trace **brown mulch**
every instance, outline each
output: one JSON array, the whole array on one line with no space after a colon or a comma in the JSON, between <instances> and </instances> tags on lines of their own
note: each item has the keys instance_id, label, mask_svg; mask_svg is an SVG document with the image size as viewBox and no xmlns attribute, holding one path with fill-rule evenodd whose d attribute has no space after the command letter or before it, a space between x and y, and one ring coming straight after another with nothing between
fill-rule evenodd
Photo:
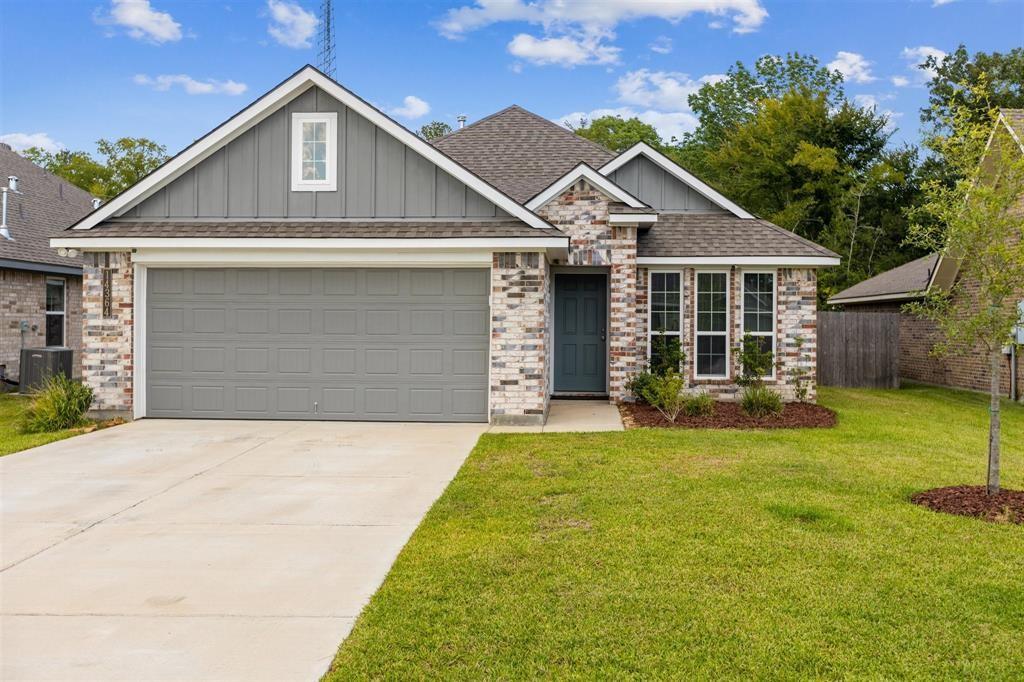
<instances>
[{"instance_id":1,"label":"brown mulch","mask_svg":"<svg viewBox=\"0 0 1024 682\"><path fill-rule=\"evenodd\" d=\"M962 485L932 489L915 494L911 498L911 502L925 507L934 511L963 516L970 516L993 522L1024 524L1024 491L1003 489L995 495L988 495L986 487Z\"/></svg>"},{"instance_id":2,"label":"brown mulch","mask_svg":"<svg viewBox=\"0 0 1024 682\"><path fill-rule=\"evenodd\" d=\"M730 402L716 402L714 412L711 416L691 417L681 413L673 424L668 422L655 407L639 403L627 403L620 405L620 412L626 428L753 429L804 428L830 428L837 424L836 412L822 406L806 403L787 403L780 415L755 418L744 413L738 403Z\"/></svg>"}]
</instances>

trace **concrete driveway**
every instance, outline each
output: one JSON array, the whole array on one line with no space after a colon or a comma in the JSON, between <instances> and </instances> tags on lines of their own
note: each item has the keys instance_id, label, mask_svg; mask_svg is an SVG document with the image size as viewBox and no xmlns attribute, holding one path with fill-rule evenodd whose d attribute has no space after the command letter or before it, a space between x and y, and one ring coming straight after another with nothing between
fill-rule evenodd
<instances>
[{"instance_id":1,"label":"concrete driveway","mask_svg":"<svg viewBox=\"0 0 1024 682\"><path fill-rule=\"evenodd\" d=\"M0 675L1 679L262 680L316 679L326 670L338 646L427 510L446 487L487 425L457 425L144 420L0 458Z\"/></svg>"}]
</instances>

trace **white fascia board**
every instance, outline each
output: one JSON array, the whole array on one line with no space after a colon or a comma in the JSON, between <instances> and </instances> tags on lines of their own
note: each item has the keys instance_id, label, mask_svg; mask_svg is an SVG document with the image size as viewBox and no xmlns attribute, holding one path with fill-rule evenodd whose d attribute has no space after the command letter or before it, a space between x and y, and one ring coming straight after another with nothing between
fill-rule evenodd
<instances>
[{"instance_id":1,"label":"white fascia board","mask_svg":"<svg viewBox=\"0 0 1024 682\"><path fill-rule=\"evenodd\" d=\"M815 256L724 256L720 257L637 257L637 265L654 266L748 266L793 267L825 267L839 265L840 259L835 257Z\"/></svg>"},{"instance_id":2,"label":"white fascia board","mask_svg":"<svg viewBox=\"0 0 1024 682\"><path fill-rule=\"evenodd\" d=\"M609 224L652 224L657 222L658 216L655 214L623 214L611 213L609 216Z\"/></svg>"},{"instance_id":3,"label":"white fascia board","mask_svg":"<svg viewBox=\"0 0 1024 682\"><path fill-rule=\"evenodd\" d=\"M206 250L202 249L142 249L133 252L133 263L150 267L409 267L489 267L493 257L491 251L482 249L445 251L397 250L335 251L319 249L301 249L282 251L233 249Z\"/></svg>"},{"instance_id":4,"label":"white fascia board","mask_svg":"<svg viewBox=\"0 0 1024 682\"><path fill-rule=\"evenodd\" d=\"M600 168L601 175L607 175L613 172L641 154L715 204L729 211L738 217L744 219L753 219L753 215L683 168L660 152L643 142L639 142Z\"/></svg>"},{"instance_id":5,"label":"white fascia board","mask_svg":"<svg viewBox=\"0 0 1024 682\"><path fill-rule=\"evenodd\" d=\"M835 297L828 299L828 304L840 304L874 302L896 301L903 300L912 300L924 297L924 292L905 292L901 293L879 295L841 298Z\"/></svg>"},{"instance_id":6,"label":"white fascia board","mask_svg":"<svg viewBox=\"0 0 1024 682\"><path fill-rule=\"evenodd\" d=\"M580 163L526 203L525 206L532 211L542 207L580 179L585 179L608 196L635 208L647 207L647 205L594 169L586 163Z\"/></svg>"},{"instance_id":7,"label":"white fascia board","mask_svg":"<svg viewBox=\"0 0 1024 682\"><path fill-rule=\"evenodd\" d=\"M87 230L112 217L132 204L155 192L218 150L222 146L311 87L317 86L409 147L511 215L533 227L543 229L552 227L546 221L492 186L357 96L308 65L290 78L131 187L75 224L72 230Z\"/></svg>"},{"instance_id":8,"label":"white fascia board","mask_svg":"<svg viewBox=\"0 0 1024 682\"><path fill-rule=\"evenodd\" d=\"M179 238L169 237L157 238L135 237L78 237L70 236L51 238L50 245L54 248L73 248L85 251L123 250L140 248L155 249L187 249L210 250L227 249L275 251L285 251L301 249L359 251L384 250L453 250L472 249L513 251L533 251L554 248L568 248L568 237L479 238L367 239L319 238Z\"/></svg>"}]
</instances>

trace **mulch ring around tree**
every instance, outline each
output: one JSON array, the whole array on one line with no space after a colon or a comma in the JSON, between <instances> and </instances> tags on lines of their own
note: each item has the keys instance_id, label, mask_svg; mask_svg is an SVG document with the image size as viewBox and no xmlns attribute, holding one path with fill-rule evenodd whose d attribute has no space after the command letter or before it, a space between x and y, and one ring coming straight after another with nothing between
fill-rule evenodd
<instances>
[{"instance_id":1,"label":"mulch ring around tree","mask_svg":"<svg viewBox=\"0 0 1024 682\"><path fill-rule=\"evenodd\" d=\"M934 489L914 494L910 501L934 511L956 515L976 517L990 522L1024 524L1024 491L1003 489L995 495L988 495L986 487L961 485Z\"/></svg>"},{"instance_id":2,"label":"mulch ring around tree","mask_svg":"<svg viewBox=\"0 0 1024 682\"><path fill-rule=\"evenodd\" d=\"M626 403L620 405L620 412L627 429L638 428L734 429L825 428L835 427L838 418L834 411L818 405L806 403L787 403L780 415L761 417L752 417L743 412L739 404L732 402L716 402L713 415L692 417L681 413L673 423L666 420L658 410L650 405L639 403Z\"/></svg>"}]
</instances>

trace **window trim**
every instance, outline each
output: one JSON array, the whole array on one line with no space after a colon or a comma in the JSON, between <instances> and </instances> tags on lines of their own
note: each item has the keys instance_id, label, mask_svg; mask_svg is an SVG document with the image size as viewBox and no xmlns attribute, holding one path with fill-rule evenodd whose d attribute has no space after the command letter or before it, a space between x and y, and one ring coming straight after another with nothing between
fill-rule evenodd
<instances>
[{"instance_id":1,"label":"window trim","mask_svg":"<svg viewBox=\"0 0 1024 682\"><path fill-rule=\"evenodd\" d=\"M679 339L680 349L684 351L684 310L685 274L684 270L664 269L649 269L647 273L647 340L646 357L649 368L651 357L653 337L659 335L653 329L652 321L653 315L653 275L658 274L679 274L679 330L666 330L664 336L675 336Z\"/></svg>"},{"instance_id":2,"label":"window trim","mask_svg":"<svg viewBox=\"0 0 1024 682\"><path fill-rule=\"evenodd\" d=\"M730 379L731 374L731 361L730 332L732 327L731 284L731 271L720 269L694 269L693 296L693 370L695 379L716 380ZM722 332L701 332L698 327L699 299L699 274L723 274L725 278L726 314L726 329ZM698 348L700 336L721 336L725 338L725 374L699 374L698 369Z\"/></svg>"},{"instance_id":3,"label":"window trim","mask_svg":"<svg viewBox=\"0 0 1024 682\"><path fill-rule=\"evenodd\" d=\"M45 277L44 288L44 298L46 293L46 288L51 284L60 284L62 288L62 311L50 311L46 309L45 297L44 300L44 318L47 322L50 316L62 316L61 340L60 344L56 345L45 344L47 348L52 348L67 347L67 279L60 277L51 277ZM44 326L44 343L45 339L47 326Z\"/></svg>"},{"instance_id":4,"label":"window trim","mask_svg":"<svg viewBox=\"0 0 1024 682\"><path fill-rule=\"evenodd\" d=\"M332 192L337 190L337 112L294 112L291 119L291 192ZM327 132L326 151L326 180L303 180L302 175L302 124L307 122L319 122L326 123Z\"/></svg>"},{"instance_id":5,"label":"window trim","mask_svg":"<svg viewBox=\"0 0 1024 682\"><path fill-rule=\"evenodd\" d=\"M778 301L778 271L773 269L759 269L755 270L740 270L741 311L740 326L741 333L740 340L746 334L745 321L746 306L745 291L745 274L772 274L772 328L770 332L749 332L754 336L771 336L773 360L771 367L771 372L761 378L775 380L777 373L777 345L778 325L777 321Z\"/></svg>"}]
</instances>

